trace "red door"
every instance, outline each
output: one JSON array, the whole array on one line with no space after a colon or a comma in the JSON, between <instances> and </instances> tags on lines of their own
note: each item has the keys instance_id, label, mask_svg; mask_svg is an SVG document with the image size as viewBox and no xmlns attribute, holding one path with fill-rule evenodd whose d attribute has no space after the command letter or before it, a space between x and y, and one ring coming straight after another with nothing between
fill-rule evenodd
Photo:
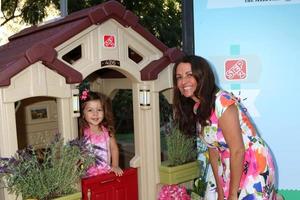
<instances>
[{"instance_id":1,"label":"red door","mask_svg":"<svg viewBox=\"0 0 300 200\"><path fill-rule=\"evenodd\" d=\"M83 200L138 200L138 195L137 172L137 168L129 168L124 170L123 176L119 177L114 175L114 173L107 174L96 176L85 178L82 179L82 188Z\"/></svg>"}]
</instances>

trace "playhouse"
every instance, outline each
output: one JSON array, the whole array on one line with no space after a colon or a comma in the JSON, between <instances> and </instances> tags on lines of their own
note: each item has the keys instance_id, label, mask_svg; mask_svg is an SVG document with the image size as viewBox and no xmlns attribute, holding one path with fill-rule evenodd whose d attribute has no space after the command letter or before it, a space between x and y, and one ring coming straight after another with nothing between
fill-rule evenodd
<instances>
[{"instance_id":1,"label":"playhouse","mask_svg":"<svg viewBox=\"0 0 300 200\"><path fill-rule=\"evenodd\" d=\"M119 89L132 89L132 98L134 118L134 155L130 162L130 167L137 168L138 172L138 194L140 200L155 200L159 184L159 177L158 168L161 161L160 150L159 93L163 92L166 97L170 99L170 89L172 85L172 67L175 60L183 54L179 49L169 48L160 41L138 23L138 17L119 3L115 1L109 1L94 7L80 11L43 25L30 27L10 37L8 43L0 47L0 156L10 156L18 149L30 144L42 148L45 143L50 142L55 132L59 132L66 140L78 137L78 85L88 77L92 90L103 92L112 98ZM5 191L0 190L0 199L7 200L14 198Z\"/></svg>"}]
</instances>

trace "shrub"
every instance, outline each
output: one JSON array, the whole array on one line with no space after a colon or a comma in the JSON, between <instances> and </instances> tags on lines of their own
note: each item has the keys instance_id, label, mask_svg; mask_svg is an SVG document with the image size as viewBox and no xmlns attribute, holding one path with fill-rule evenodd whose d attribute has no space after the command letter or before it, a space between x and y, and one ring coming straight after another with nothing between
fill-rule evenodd
<instances>
[{"instance_id":1,"label":"shrub","mask_svg":"<svg viewBox=\"0 0 300 200\"><path fill-rule=\"evenodd\" d=\"M14 193L18 196L22 196L23 199L34 198L41 200L47 200L76 192L76 184L80 182L80 177L84 175L88 167L89 166L94 163L94 156L85 148L86 142L83 140L74 140L64 144L63 139L56 138L52 144L41 154L36 153L39 152L32 147L28 147L22 150L18 150L15 155L10 158L0 158L0 178L3 178L7 188L10 193Z\"/></svg>"},{"instance_id":2,"label":"shrub","mask_svg":"<svg viewBox=\"0 0 300 200\"><path fill-rule=\"evenodd\" d=\"M175 166L187 163L193 161L197 160L196 138L194 137L189 136L185 135L181 132L177 126L173 127L171 127L169 132L166 135L167 159L168 157L168 166Z\"/></svg>"}]
</instances>

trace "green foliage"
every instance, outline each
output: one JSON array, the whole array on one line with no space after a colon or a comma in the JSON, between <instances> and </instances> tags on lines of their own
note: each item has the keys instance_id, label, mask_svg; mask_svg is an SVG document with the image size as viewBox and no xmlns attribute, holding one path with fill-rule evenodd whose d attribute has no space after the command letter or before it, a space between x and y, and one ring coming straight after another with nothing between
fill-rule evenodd
<instances>
[{"instance_id":1,"label":"green foliage","mask_svg":"<svg viewBox=\"0 0 300 200\"><path fill-rule=\"evenodd\" d=\"M170 132L166 135L166 143L167 149L168 165L171 166L175 166L187 163L193 161L197 160L197 152L195 138L193 137L187 136L182 133L177 126L171 128Z\"/></svg>"},{"instance_id":2,"label":"green foliage","mask_svg":"<svg viewBox=\"0 0 300 200\"><path fill-rule=\"evenodd\" d=\"M6 24L9 21L17 17L21 17L24 22L29 24L33 24L34 25L40 22L47 16L46 13L46 9L49 5L55 1L60 1L58 0L24 0L25 1L19 0L2 0L1 10L3 14L4 19L6 19L0 24L2 25Z\"/></svg>"},{"instance_id":3,"label":"green foliage","mask_svg":"<svg viewBox=\"0 0 300 200\"><path fill-rule=\"evenodd\" d=\"M201 197L204 197L205 196L205 192L207 187L207 183L205 179L207 177L200 177L202 178L197 178L194 182L192 192Z\"/></svg>"},{"instance_id":4,"label":"green foliage","mask_svg":"<svg viewBox=\"0 0 300 200\"><path fill-rule=\"evenodd\" d=\"M37 24L37 23L42 21L47 15L46 14L46 10L45 8L50 5L51 1L49 0L27 0L21 10L22 15L23 19L26 23L33 24Z\"/></svg>"},{"instance_id":5,"label":"green foliage","mask_svg":"<svg viewBox=\"0 0 300 200\"><path fill-rule=\"evenodd\" d=\"M116 132L120 133L133 132L133 110L132 95L132 91L130 90L118 90L118 91L112 101L113 114L115 119L115 126Z\"/></svg>"},{"instance_id":6,"label":"green foliage","mask_svg":"<svg viewBox=\"0 0 300 200\"><path fill-rule=\"evenodd\" d=\"M161 127L171 122L172 120L172 113L173 113L172 109L172 105L170 104L169 103L163 94L160 91L159 96L159 103L160 119L160 127Z\"/></svg>"},{"instance_id":7,"label":"green foliage","mask_svg":"<svg viewBox=\"0 0 300 200\"><path fill-rule=\"evenodd\" d=\"M78 147L79 142L72 141L72 143L64 144L63 139L57 139L41 154L37 154L38 151L31 147L18 151L12 158L1 158L0 163L0 177L3 177L7 188L10 193L14 193L18 196L22 196L23 199L34 198L41 200L47 200L76 192L76 184L80 182L80 177L84 175L88 167L89 166L94 163L94 158L88 151L84 151L82 145Z\"/></svg>"},{"instance_id":8,"label":"green foliage","mask_svg":"<svg viewBox=\"0 0 300 200\"><path fill-rule=\"evenodd\" d=\"M137 15L140 19L140 23L150 31L154 35L161 41L168 46L171 47L175 46L180 47L181 45L181 32L182 28L181 23L181 0L151 0L147 1L133 0L123 0L122 3L126 8L130 10Z\"/></svg>"},{"instance_id":9,"label":"green foliage","mask_svg":"<svg viewBox=\"0 0 300 200\"><path fill-rule=\"evenodd\" d=\"M116 132L120 133L133 132L133 113L132 94L132 90L126 90L120 89L116 94L113 99L112 102L113 112L116 124L115 126ZM171 118L172 118L172 105L170 105L162 93L159 93L160 119L160 125L161 127L169 123Z\"/></svg>"},{"instance_id":10,"label":"green foliage","mask_svg":"<svg viewBox=\"0 0 300 200\"><path fill-rule=\"evenodd\" d=\"M201 168L202 169L201 172L200 177L194 180L194 182L192 190L192 198L193 196L198 197L204 197L207 186L207 174L209 167L208 154L208 150L206 144L199 138L197 138L197 146L198 154L199 152L198 159L199 157L203 156L202 160L201 158L200 157ZM196 197L195 199L197 199Z\"/></svg>"}]
</instances>

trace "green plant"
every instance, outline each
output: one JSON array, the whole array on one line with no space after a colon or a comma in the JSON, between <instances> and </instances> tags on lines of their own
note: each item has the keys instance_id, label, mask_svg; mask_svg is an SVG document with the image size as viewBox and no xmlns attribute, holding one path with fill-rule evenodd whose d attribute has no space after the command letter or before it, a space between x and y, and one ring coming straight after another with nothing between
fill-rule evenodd
<instances>
[{"instance_id":1,"label":"green plant","mask_svg":"<svg viewBox=\"0 0 300 200\"><path fill-rule=\"evenodd\" d=\"M200 162L200 165L203 170L201 170L200 177L194 180L194 182L192 190L192 196L201 198L200 197L204 198L208 182L207 181L207 175L209 166L208 162L208 151L207 147L200 138L197 138L197 145L198 153L198 158Z\"/></svg>"},{"instance_id":2,"label":"green plant","mask_svg":"<svg viewBox=\"0 0 300 200\"><path fill-rule=\"evenodd\" d=\"M57 138L49 146L46 150L40 153L35 149L31 147L28 147L22 150L17 151L15 155L10 158L0 158L0 178L3 178L5 185L10 193L14 193L18 196L22 196L23 199L34 198L41 200L47 200L66 195L76 192L76 187L80 180L80 177L84 175L88 167L89 166L94 163L94 157L88 150L86 141L77 139L64 143L63 139Z\"/></svg>"},{"instance_id":3,"label":"green plant","mask_svg":"<svg viewBox=\"0 0 300 200\"><path fill-rule=\"evenodd\" d=\"M207 184L206 180L202 177L195 179L193 186L192 192L199 196L199 197L203 197L205 196L205 192L206 190Z\"/></svg>"},{"instance_id":4,"label":"green plant","mask_svg":"<svg viewBox=\"0 0 300 200\"><path fill-rule=\"evenodd\" d=\"M174 128L171 124L172 129L171 127L170 129L166 135L166 139L167 155L168 160L167 165L170 166L175 166L183 164L194 161L197 159L197 155L196 142L195 137L188 136L183 134L176 125Z\"/></svg>"}]
</instances>

